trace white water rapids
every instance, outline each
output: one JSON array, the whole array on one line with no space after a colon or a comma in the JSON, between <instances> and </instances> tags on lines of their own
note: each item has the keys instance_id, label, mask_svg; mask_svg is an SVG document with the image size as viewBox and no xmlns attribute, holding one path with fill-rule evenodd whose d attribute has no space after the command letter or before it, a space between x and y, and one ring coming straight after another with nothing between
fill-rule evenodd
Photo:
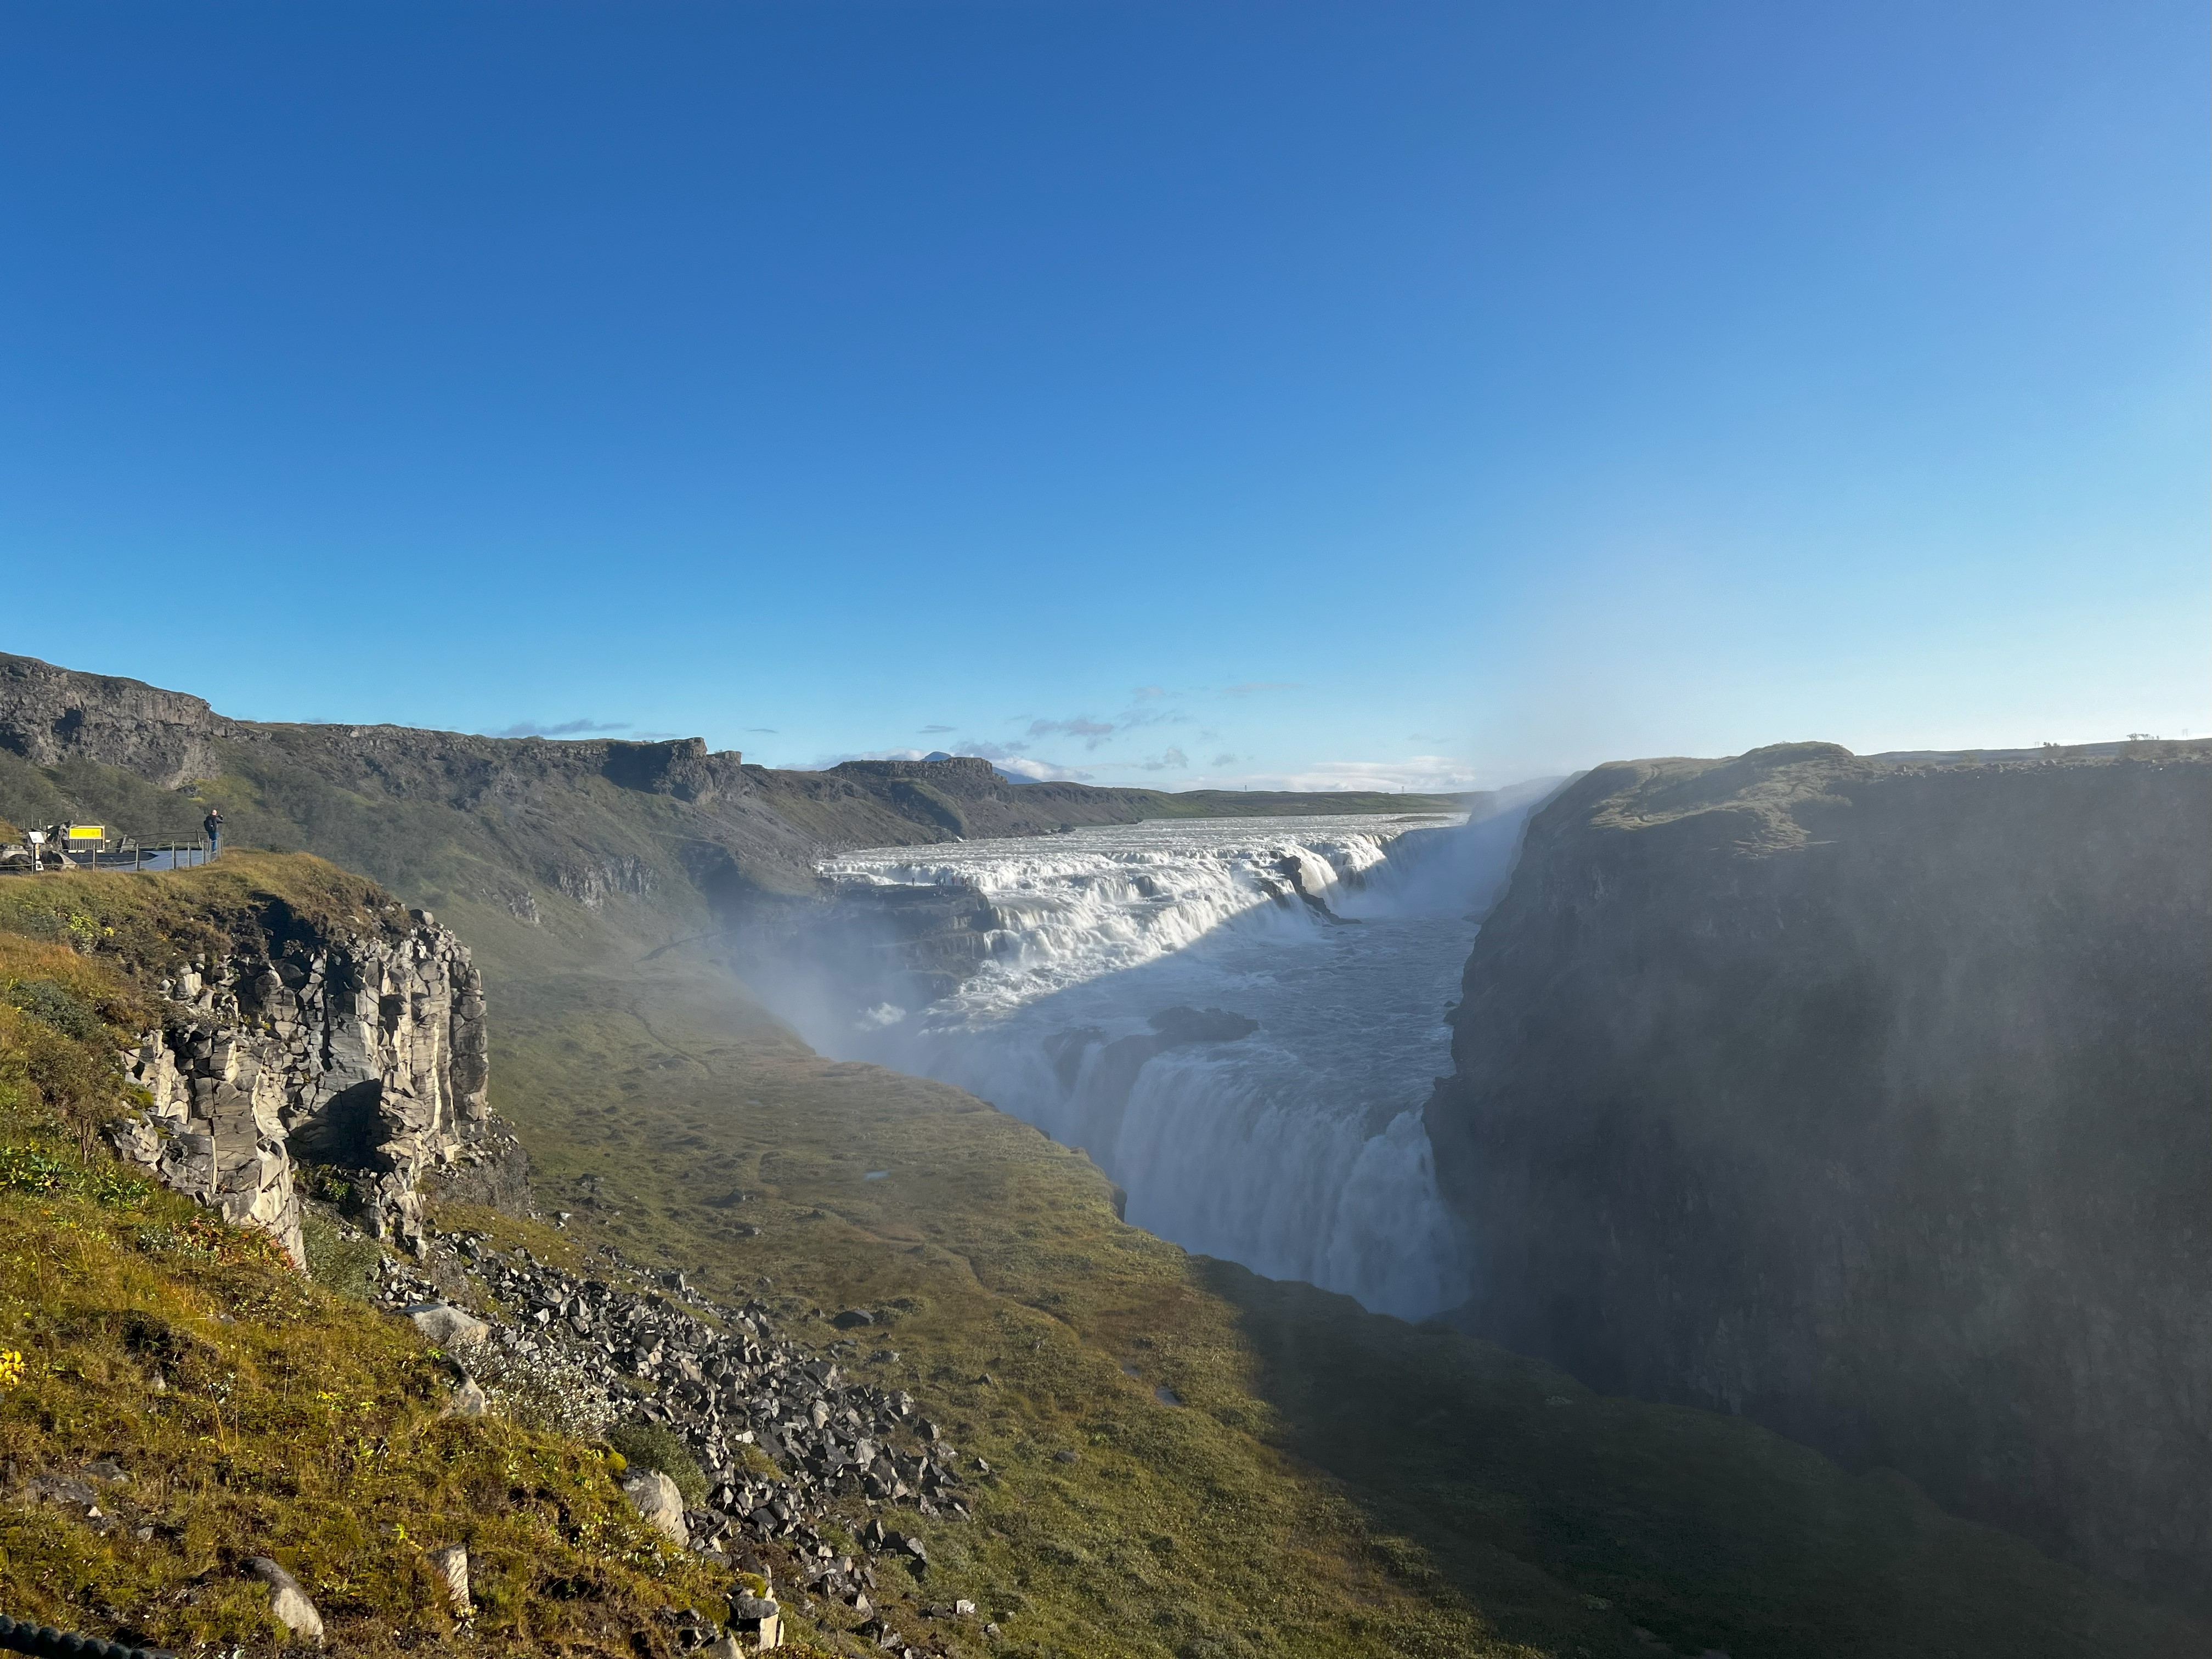
<instances>
[{"instance_id":1,"label":"white water rapids","mask_svg":"<svg viewBox=\"0 0 2212 1659\"><path fill-rule=\"evenodd\" d=\"M1194 1250L1351 1294L1370 1309L1416 1318L1457 1305L1470 1291L1462 1231L1438 1191L1420 1108L1450 1060L1445 1021L1483 907L1501 884L1537 790L1484 821L1362 816L1168 821L1077 830L1054 836L847 853L820 866L836 890L872 899L972 896L991 923L979 966L947 994L919 1007L821 1000L794 1017L819 1050L874 1060L957 1084L1090 1154L1127 1194L1127 1220Z\"/></svg>"}]
</instances>

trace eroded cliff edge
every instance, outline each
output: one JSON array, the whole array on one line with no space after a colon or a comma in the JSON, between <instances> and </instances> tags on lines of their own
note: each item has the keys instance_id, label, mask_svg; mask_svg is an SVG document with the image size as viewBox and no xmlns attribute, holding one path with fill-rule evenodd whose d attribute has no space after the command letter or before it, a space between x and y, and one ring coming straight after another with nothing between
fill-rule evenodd
<instances>
[{"instance_id":1,"label":"eroded cliff edge","mask_svg":"<svg viewBox=\"0 0 2212 1659\"><path fill-rule=\"evenodd\" d=\"M0 890L0 928L100 957L119 969L136 994L107 1012L108 1031L131 1034L118 1058L124 1099L103 1127L119 1156L237 1224L266 1231L303 1265L302 1197L311 1188L368 1231L419 1252L424 1242L426 1198L448 1197L521 1212L530 1210L527 1159L512 1130L489 1108L484 981L466 945L428 911L407 908L375 884L303 854L230 854L217 864L175 873L107 872L9 878ZM62 994L49 981L9 991L20 1008Z\"/></svg>"},{"instance_id":2,"label":"eroded cliff edge","mask_svg":"<svg viewBox=\"0 0 2212 1659\"><path fill-rule=\"evenodd\" d=\"M419 1249L423 1235L422 1185L427 1178L494 1165L524 1167L520 1147L489 1110L483 981L465 944L418 909L377 927L345 932L295 928L273 941L264 931L191 958L157 983L161 1024L143 1032L125 1066L145 1104L110 1129L118 1153L238 1224L264 1228L304 1264L300 1182L314 1166L340 1173L350 1208L374 1234Z\"/></svg>"},{"instance_id":3,"label":"eroded cliff edge","mask_svg":"<svg viewBox=\"0 0 2212 1659\"><path fill-rule=\"evenodd\" d=\"M1739 1412L1856 1464L1897 1467L1955 1509L2024 1530L2090 1564L2200 1598L2212 1581L2212 748L2199 743L1951 764L1856 757L1831 744L1782 745L1725 761L1662 760L1605 766L1573 785L1534 820L1511 887L1480 934L1455 1015L1455 1067L1427 1110L1443 1183L1473 1230L1480 1289L1462 1316L1481 1334L1563 1364L1598 1388Z\"/></svg>"}]
</instances>

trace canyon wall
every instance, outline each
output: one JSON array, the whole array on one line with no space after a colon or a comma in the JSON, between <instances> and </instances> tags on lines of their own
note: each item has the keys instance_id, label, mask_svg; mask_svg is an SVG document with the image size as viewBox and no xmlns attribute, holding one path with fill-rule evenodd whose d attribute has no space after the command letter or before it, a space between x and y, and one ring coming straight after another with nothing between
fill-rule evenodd
<instances>
[{"instance_id":1,"label":"canyon wall","mask_svg":"<svg viewBox=\"0 0 2212 1659\"><path fill-rule=\"evenodd\" d=\"M1474 1234L1478 1291L1459 1317L1479 1334L1562 1363L1597 1388L1741 1413L1859 1466L1894 1466L1953 1508L2023 1530L2087 1563L2192 1595L2212 1582L2212 787L2208 746L2146 744L1997 757L1857 757L1830 744L1781 745L1727 761L1658 760L1599 768L1535 818L1509 890L1479 935L1455 1016L1454 1066L1426 1110L1442 1183Z\"/></svg>"}]
</instances>

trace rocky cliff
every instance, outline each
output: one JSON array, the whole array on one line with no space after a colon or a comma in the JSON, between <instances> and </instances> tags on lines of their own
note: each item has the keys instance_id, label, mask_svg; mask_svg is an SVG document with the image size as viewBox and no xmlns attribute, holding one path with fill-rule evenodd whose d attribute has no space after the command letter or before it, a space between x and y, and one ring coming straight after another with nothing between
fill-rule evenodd
<instances>
[{"instance_id":1,"label":"rocky cliff","mask_svg":"<svg viewBox=\"0 0 2212 1659\"><path fill-rule=\"evenodd\" d=\"M118 1152L238 1224L262 1227L301 1261L301 1183L312 1169L343 1190L347 1203L377 1235L420 1247L424 1185L443 1179L474 1197L488 1186L513 1190L522 1166L520 1147L488 1110L483 986L465 945L419 910L406 923L356 933L295 929L272 952L266 935L195 957L158 982L161 1024L143 1033L127 1067L143 1096L141 1109L110 1130Z\"/></svg>"},{"instance_id":2,"label":"rocky cliff","mask_svg":"<svg viewBox=\"0 0 2212 1659\"><path fill-rule=\"evenodd\" d=\"M1599 1388L1740 1412L1859 1465L1893 1465L1960 1510L2015 1527L2101 1567L2202 1595L2212 1571L2212 750L2200 743L1992 757L1859 758L1830 744L1783 745L1727 761L1660 760L1599 768L1534 819L1510 890L1480 934L1455 1015L1455 1068L1427 1111L1443 1178L1474 1236L1481 1288L1463 1315L1472 1329L1562 1363Z\"/></svg>"}]
</instances>

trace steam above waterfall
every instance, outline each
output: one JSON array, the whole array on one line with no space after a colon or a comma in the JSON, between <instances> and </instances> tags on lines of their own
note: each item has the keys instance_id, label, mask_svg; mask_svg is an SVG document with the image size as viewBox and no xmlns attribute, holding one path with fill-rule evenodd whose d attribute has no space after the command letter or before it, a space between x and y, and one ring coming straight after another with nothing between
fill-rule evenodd
<instances>
[{"instance_id":1,"label":"steam above waterfall","mask_svg":"<svg viewBox=\"0 0 2212 1659\"><path fill-rule=\"evenodd\" d=\"M1127 1193L1127 1219L1194 1249L1352 1294L1369 1307L1414 1318L1459 1304L1470 1291L1462 1231L1438 1194L1420 1109L1449 1057L1446 1014L1478 922L1510 865L1534 787L1477 823L1432 816L1166 820L1026 838L849 853L821 866L837 898L828 920L761 986L824 1052L882 1062L957 1084L1091 1154Z\"/></svg>"}]
</instances>

